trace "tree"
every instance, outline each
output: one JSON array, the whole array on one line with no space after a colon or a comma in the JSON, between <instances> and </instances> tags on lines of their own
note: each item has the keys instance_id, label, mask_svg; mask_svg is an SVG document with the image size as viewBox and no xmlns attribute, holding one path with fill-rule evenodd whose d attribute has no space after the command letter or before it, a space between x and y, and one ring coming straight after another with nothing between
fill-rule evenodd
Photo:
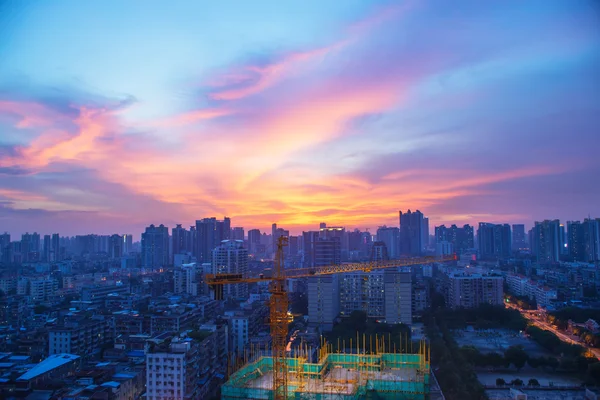
<instances>
[{"instance_id":1,"label":"tree","mask_svg":"<svg viewBox=\"0 0 600 400\"><path fill-rule=\"evenodd\" d=\"M535 368L542 366L542 363L540 363L540 359L535 357L530 357L527 361L527 363L530 367Z\"/></svg>"},{"instance_id":2,"label":"tree","mask_svg":"<svg viewBox=\"0 0 600 400\"><path fill-rule=\"evenodd\" d=\"M554 370L559 366L559 362L557 358L553 357L547 357L546 360L546 365L547 365Z\"/></svg>"},{"instance_id":3,"label":"tree","mask_svg":"<svg viewBox=\"0 0 600 400\"><path fill-rule=\"evenodd\" d=\"M506 383L504 379L502 378L497 378L496 381L496 386L504 386Z\"/></svg>"},{"instance_id":4,"label":"tree","mask_svg":"<svg viewBox=\"0 0 600 400\"><path fill-rule=\"evenodd\" d=\"M517 369L519 371L523 368L528 359L527 353L523 350L523 346L510 346L505 352L504 357L505 355L506 362L513 364Z\"/></svg>"},{"instance_id":5,"label":"tree","mask_svg":"<svg viewBox=\"0 0 600 400\"><path fill-rule=\"evenodd\" d=\"M530 378L528 382L528 386L540 386L540 384L537 379L533 378Z\"/></svg>"},{"instance_id":6,"label":"tree","mask_svg":"<svg viewBox=\"0 0 600 400\"><path fill-rule=\"evenodd\" d=\"M600 362L595 362L597 363L590 364L587 371L586 378L587 381L595 385L599 384L600 382Z\"/></svg>"},{"instance_id":7,"label":"tree","mask_svg":"<svg viewBox=\"0 0 600 400\"><path fill-rule=\"evenodd\" d=\"M523 381L521 379L517 378L511 381L511 385L516 386L521 386L523 385Z\"/></svg>"},{"instance_id":8,"label":"tree","mask_svg":"<svg viewBox=\"0 0 600 400\"><path fill-rule=\"evenodd\" d=\"M495 368L499 368L506 364L503 356L500 354L496 352L492 352L484 355L482 355L482 361L483 365L488 365L495 369Z\"/></svg>"},{"instance_id":9,"label":"tree","mask_svg":"<svg viewBox=\"0 0 600 400\"><path fill-rule=\"evenodd\" d=\"M473 346L464 346L461 348L461 352L466 360L473 365L481 365L481 354L477 348Z\"/></svg>"}]
</instances>

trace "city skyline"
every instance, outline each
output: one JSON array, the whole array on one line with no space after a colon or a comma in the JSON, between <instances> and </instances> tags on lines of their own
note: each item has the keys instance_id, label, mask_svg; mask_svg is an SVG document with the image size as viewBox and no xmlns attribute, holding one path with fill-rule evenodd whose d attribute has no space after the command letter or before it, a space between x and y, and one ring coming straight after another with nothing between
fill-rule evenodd
<instances>
[{"instance_id":1,"label":"city skyline","mask_svg":"<svg viewBox=\"0 0 600 400\"><path fill-rule=\"evenodd\" d=\"M421 210L429 219L430 234L440 224L523 223L530 229L535 221L558 219L562 222L600 216L600 186L591 184L600 177L600 161L593 152L600 144L600 38L594 2L532 1L521 7L518 2L349 2L334 2L326 7L314 1L295 5L266 2L247 4L157 3L90 2L76 7L69 1L41 3L8 1L0 6L0 57L0 230L18 234L35 231L65 235L118 232L138 235L150 224L188 227L201 218L229 216L236 225L268 232L273 221L295 234L316 228L320 222L375 231L379 225L397 226L397 210Z\"/></svg>"}]
</instances>

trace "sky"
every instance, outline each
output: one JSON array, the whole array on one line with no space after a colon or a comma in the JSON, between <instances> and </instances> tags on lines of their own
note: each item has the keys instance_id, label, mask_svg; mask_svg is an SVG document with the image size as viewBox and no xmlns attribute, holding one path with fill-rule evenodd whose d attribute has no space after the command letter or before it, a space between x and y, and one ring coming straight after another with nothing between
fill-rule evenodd
<instances>
[{"instance_id":1,"label":"sky","mask_svg":"<svg viewBox=\"0 0 600 400\"><path fill-rule=\"evenodd\" d=\"M190 226L199 218L230 216L234 227L269 229L273 221L295 233L316 228L320 222L374 231L380 224L398 226L398 210L419 209L430 218L430 225L488 222L527 224L544 219L577 220L600 214L600 4L595 0L315 1L255 1L57 0L0 0L0 230L19 235L25 231L69 235L92 233L141 233L149 223Z\"/></svg>"}]
</instances>

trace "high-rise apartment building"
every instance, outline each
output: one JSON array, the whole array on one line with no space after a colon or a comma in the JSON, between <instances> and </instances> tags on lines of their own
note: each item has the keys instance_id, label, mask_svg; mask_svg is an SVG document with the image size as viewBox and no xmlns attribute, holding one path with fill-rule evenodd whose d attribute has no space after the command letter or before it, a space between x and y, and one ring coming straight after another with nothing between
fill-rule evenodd
<instances>
[{"instance_id":1,"label":"high-rise apartment building","mask_svg":"<svg viewBox=\"0 0 600 400\"><path fill-rule=\"evenodd\" d=\"M64 257L63 258L63 253L61 250L60 242L60 238L58 233L53 233L51 239L51 251L53 255L54 259L54 261L62 261Z\"/></svg>"},{"instance_id":2,"label":"high-rise apartment building","mask_svg":"<svg viewBox=\"0 0 600 400\"><path fill-rule=\"evenodd\" d=\"M378 228L377 233L377 241L385 244L387 252L388 257L391 259L397 259L400 255L400 229L395 227L388 227L384 225Z\"/></svg>"},{"instance_id":3,"label":"high-rise apartment building","mask_svg":"<svg viewBox=\"0 0 600 400\"><path fill-rule=\"evenodd\" d=\"M512 246L513 250L518 250L527 248L527 243L525 230L525 226L522 224L512 224Z\"/></svg>"},{"instance_id":4,"label":"high-rise apartment building","mask_svg":"<svg viewBox=\"0 0 600 400\"><path fill-rule=\"evenodd\" d=\"M500 259L510 257L512 252L511 241L511 229L509 224L501 224L479 223L478 233L477 234L479 249L479 254L482 259Z\"/></svg>"},{"instance_id":5,"label":"high-rise apartment building","mask_svg":"<svg viewBox=\"0 0 600 400\"><path fill-rule=\"evenodd\" d=\"M191 243L189 238L190 232L184 228L183 228L181 224L177 224L175 228L172 228L172 250L173 258L177 254L184 254L192 251L193 250L187 246Z\"/></svg>"},{"instance_id":6,"label":"high-rise apartment building","mask_svg":"<svg viewBox=\"0 0 600 400\"><path fill-rule=\"evenodd\" d=\"M583 226L584 242L586 259L585 261L589 262L593 262L600 261L600 218L595 219L587 218L583 221Z\"/></svg>"},{"instance_id":7,"label":"high-rise apartment building","mask_svg":"<svg viewBox=\"0 0 600 400\"><path fill-rule=\"evenodd\" d=\"M142 252L142 267L147 268L161 268L169 265L169 235L168 228L162 224L159 226L151 225L147 227L141 238Z\"/></svg>"},{"instance_id":8,"label":"high-rise apartment building","mask_svg":"<svg viewBox=\"0 0 600 400\"><path fill-rule=\"evenodd\" d=\"M572 257L574 261L585 261L586 257L586 253L583 224L579 221L567 221L567 245L570 256Z\"/></svg>"},{"instance_id":9,"label":"high-rise apartment building","mask_svg":"<svg viewBox=\"0 0 600 400\"><path fill-rule=\"evenodd\" d=\"M123 246L123 236L116 234L112 234L108 239L108 257L115 259L119 259L124 255Z\"/></svg>"},{"instance_id":10,"label":"high-rise apartment building","mask_svg":"<svg viewBox=\"0 0 600 400\"><path fill-rule=\"evenodd\" d=\"M421 241L422 245L422 251L425 251L429 246L429 218L425 217L423 217L422 228L421 233L422 237Z\"/></svg>"},{"instance_id":11,"label":"high-rise apartment building","mask_svg":"<svg viewBox=\"0 0 600 400\"><path fill-rule=\"evenodd\" d=\"M422 254L424 246L423 245L423 229L424 225L423 221L424 217L422 213L418 210L414 212L409 211L405 212L399 211L400 231L400 255L417 256Z\"/></svg>"},{"instance_id":12,"label":"high-rise apartment building","mask_svg":"<svg viewBox=\"0 0 600 400\"><path fill-rule=\"evenodd\" d=\"M248 270L248 251L244 246L242 241L238 240L223 240L220 246L213 250L212 259L212 268L214 273L247 274ZM229 298L245 300L248 298L248 286L246 282L238 284L224 285L224 298Z\"/></svg>"},{"instance_id":13,"label":"high-rise apartment building","mask_svg":"<svg viewBox=\"0 0 600 400\"><path fill-rule=\"evenodd\" d=\"M174 284L174 293L185 293L194 296L198 296L203 294L203 286L202 271L195 262L190 264L186 264L174 268L173 274Z\"/></svg>"},{"instance_id":14,"label":"high-rise apartment building","mask_svg":"<svg viewBox=\"0 0 600 400\"><path fill-rule=\"evenodd\" d=\"M390 324L403 323L408 325L412 325L412 278L410 268L388 268L383 271L384 294L385 298L384 308L385 312L385 321Z\"/></svg>"},{"instance_id":15,"label":"high-rise apartment building","mask_svg":"<svg viewBox=\"0 0 600 400\"><path fill-rule=\"evenodd\" d=\"M314 247L319 238L319 231L309 231L307 232L303 232L302 236L303 258L303 263L304 267L311 267L315 266L315 251Z\"/></svg>"},{"instance_id":16,"label":"high-rise apartment building","mask_svg":"<svg viewBox=\"0 0 600 400\"><path fill-rule=\"evenodd\" d=\"M533 248L533 252L537 257L538 262L551 263L560 261L560 224L559 220L546 220L542 222L536 221L534 227L535 247Z\"/></svg>"},{"instance_id":17,"label":"high-rise apartment building","mask_svg":"<svg viewBox=\"0 0 600 400\"><path fill-rule=\"evenodd\" d=\"M213 217L196 221L196 250L194 255L196 256L199 263L211 262L214 249L221 244L222 240L229 240L230 238L231 229L230 218L226 217L221 221Z\"/></svg>"},{"instance_id":18,"label":"high-rise apartment building","mask_svg":"<svg viewBox=\"0 0 600 400\"><path fill-rule=\"evenodd\" d=\"M233 227L231 230L230 239L244 241L245 237L244 228L242 227Z\"/></svg>"},{"instance_id":19,"label":"high-rise apartment building","mask_svg":"<svg viewBox=\"0 0 600 400\"><path fill-rule=\"evenodd\" d=\"M32 234L26 233L22 235L21 242L21 251L25 262L35 262L40 260L40 252L41 246L40 235L35 232Z\"/></svg>"},{"instance_id":20,"label":"high-rise apartment building","mask_svg":"<svg viewBox=\"0 0 600 400\"><path fill-rule=\"evenodd\" d=\"M308 298L308 321L310 326L316 327L324 331L332 330L334 321L337 317L340 311L340 304L339 279L338 275L325 275L323 276L312 276L308 278L308 288L307 292Z\"/></svg>"},{"instance_id":21,"label":"high-rise apartment building","mask_svg":"<svg viewBox=\"0 0 600 400\"><path fill-rule=\"evenodd\" d=\"M43 240L43 254L42 261L46 262L50 262L54 261L51 256L52 252L51 240L51 236L49 235L44 235Z\"/></svg>"},{"instance_id":22,"label":"high-rise apartment building","mask_svg":"<svg viewBox=\"0 0 600 400\"><path fill-rule=\"evenodd\" d=\"M503 305L503 276L474 274L470 275L461 273L451 273L448 277L448 289L446 298L447 306L451 308L472 308L477 307L482 304Z\"/></svg>"},{"instance_id":23,"label":"high-rise apartment building","mask_svg":"<svg viewBox=\"0 0 600 400\"><path fill-rule=\"evenodd\" d=\"M151 400L179 399L184 400L200 400L200 392L199 377L201 372L199 366L199 352L197 342L191 339L182 341L178 338L174 338L168 346L164 343L151 349L146 358L146 399Z\"/></svg>"},{"instance_id":24,"label":"high-rise apartment building","mask_svg":"<svg viewBox=\"0 0 600 400\"><path fill-rule=\"evenodd\" d=\"M435 227L435 235L436 243L446 242L452 245L453 252L460 255L474 248L474 232L473 227L467 224L460 228L454 224L449 227L443 225Z\"/></svg>"},{"instance_id":25,"label":"high-rise apartment building","mask_svg":"<svg viewBox=\"0 0 600 400\"><path fill-rule=\"evenodd\" d=\"M313 243L314 255L314 266L338 265L341 264L342 257L341 246L341 241L339 237L332 237L325 239L319 238Z\"/></svg>"},{"instance_id":26,"label":"high-rise apartment building","mask_svg":"<svg viewBox=\"0 0 600 400\"><path fill-rule=\"evenodd\" d=\"M7 260L4 259L9 257L5 257L9 252L9 248L11 240L11 237L9 233L5 232L6 233L0 234L0 259L1 261L10 262Z\"/></svg>"},{"instance_id":27,"label":"high-rise apartment building","mask_svg":"<svg viewBox=\"0 0 600 400\"><path fill-rule=\"evenodd\" d=\"M261 233L259 229L252 229L248 231L248 245L249 253L252 254L256 254L261 244Z\"/></svg>"},{"instance_id":28,"label":"high-rise apartment building","mask_svg":"<svg viewBox=\"0 0 600 400\"><path fill-rule=\"evenodd\" d=\"M364 311L369 317L380 318L384 318L385 313L384 304L385 299L384 292L383 270L380 270L367 273L359 271L350 273L339 274L340 315L344 316L348 316L354 311Z\"/></svg>"}]
</instances>

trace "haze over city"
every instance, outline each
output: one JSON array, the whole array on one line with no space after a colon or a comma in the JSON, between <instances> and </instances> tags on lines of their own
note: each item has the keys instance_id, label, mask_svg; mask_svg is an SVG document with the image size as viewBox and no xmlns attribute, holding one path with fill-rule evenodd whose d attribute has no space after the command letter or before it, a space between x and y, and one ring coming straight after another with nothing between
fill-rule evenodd
<instances>
[{"instance_id":1,"label":"haze over city","mask_svg":"<svg viewBox=\"0 0 600 400\"><path fill-rule=\"evenodd\" d=\"M600 137L600 14L594 1L543 1L513 2L321 1L285 2L183 2L33 2L5 1L0 4L0 215L2 229L18 235L27 231L56 232L67 235L87 233L140 232L150 223L187 224L207 216L230 216L238 226L268 229L274 221L296 233L316 227L320 221L362 229L397 223L397 209L421 209L430 217L430 227L444 223L526 223L554 217L564 221L599 215Z\"/></svg>"}]
</instances>

